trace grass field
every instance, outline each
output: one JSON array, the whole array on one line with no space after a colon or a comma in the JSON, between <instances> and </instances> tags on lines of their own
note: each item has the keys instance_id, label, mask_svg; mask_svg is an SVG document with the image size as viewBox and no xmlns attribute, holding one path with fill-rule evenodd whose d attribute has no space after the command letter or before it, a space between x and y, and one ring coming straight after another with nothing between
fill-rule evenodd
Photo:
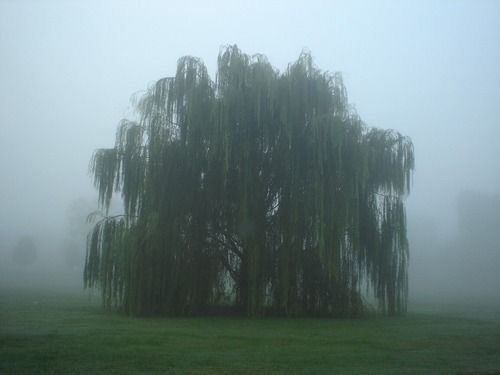
<instances>
[{"instance_id":1,"label":"grass field","mask_svg":"<svg viewBox=\"0 0 500 375\"><path fill-rule=\"evenodd\" d=\"M393 318L374 317L356 320L304 319L182 318L136 319L102 311L95 297L91 302L83 295L60 293L9 292L3 291L0 295L0 374L47 373L73 374L180 373L206 374L335 373L500 373L500 320L451 317L437 314L411 313L405 317Z\"/></svg>"}]
</instances>

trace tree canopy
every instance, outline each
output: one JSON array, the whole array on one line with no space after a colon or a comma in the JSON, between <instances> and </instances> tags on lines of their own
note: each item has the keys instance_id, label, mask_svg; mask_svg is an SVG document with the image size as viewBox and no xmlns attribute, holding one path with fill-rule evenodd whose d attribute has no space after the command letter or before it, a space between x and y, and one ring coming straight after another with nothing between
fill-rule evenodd
<instances>
[{"instance_id":1,"label":"tree canopy","mask_svg":"<svg viewBox=\"0 0 500 375\"><path fill-rule=\"evenodd\" d=\"M406 310L408 246L403 200L409 191L411 174L414 167L414 155L412 141L395 131L367 127L348 103L347 93L340 74L329 74L316 68L309 53L304 53L282 73L273 68L263 55L247 56L234 45L221 50L218 59L216 79L212 82L202 61L192 57L180 57L175 76L157 80L137 102L137 119L120 122L114 148L96 150L89 165L101 204L107 213L114 192L121 192L124 208L124 215L103 217L89 234L84 274L85 287L100 286L105 306L119 306L131 315L168 314L198 314L222 307L231 307L250 316L264 314L354 316L363 312L362 288L371 289L382 310L392 315Z\"/></svg>"}]
</instances>

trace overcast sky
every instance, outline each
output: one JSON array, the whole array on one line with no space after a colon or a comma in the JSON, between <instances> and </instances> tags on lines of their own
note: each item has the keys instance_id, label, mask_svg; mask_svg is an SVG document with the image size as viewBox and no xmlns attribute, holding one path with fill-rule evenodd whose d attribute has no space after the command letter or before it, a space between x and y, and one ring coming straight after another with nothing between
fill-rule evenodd
<instances>
[{"instance_id":1,"label":"overcast sky","mask_svg":"<svg viewBox=\"0 0 500 375\"><path fill-rule=\"evenodd\" d=\"M416 167L413 190L408 200L408 215L428 217L444 231L454 231L456 198L461 190L475 190L492 193L500 193L500 1L368 1L364 2L306 1L134 1L0 1L0 232L36 232L42 228L55 230L63 224L69 200L95 196L87 170L89 158L95 148L112 146L117 123L131 114L130 97L159 78L175 74L176 60L183 55L202 57L213 77L220 45L236 43L246 54L263 53L276 68L282 71L306 48L310 50L319 69L343 72L351 103L368 125L396 129L414 140L416 155Z\"/></svg>"}]
</instances>

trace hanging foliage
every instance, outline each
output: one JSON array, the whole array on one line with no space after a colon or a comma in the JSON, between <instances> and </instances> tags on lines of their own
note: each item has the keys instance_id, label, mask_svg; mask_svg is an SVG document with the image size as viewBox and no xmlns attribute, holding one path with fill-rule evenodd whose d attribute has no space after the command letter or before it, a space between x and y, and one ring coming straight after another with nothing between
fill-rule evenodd
<instances>
[{"instance_id":1,"label":"hanging foliage","mask_svg":"<svg viewBox=\"0 0 500 375\"><path fill-rule=\"evenodd\" d=\"M349 106L341 75L324 73L314 66L310 54L304 53L283 74L276 71L262 55L249 56L230 45L219 54L216 81L211 80L203 63L198 59L186 57L180 59L175 77L160 79L137 103L137 121L123 121L118 127L115 148L96 150L90 167L101 205L107 212L113 193L120 191L124 205L124 215L103 218L89 236L84 279L86 287L100 286L105 306L117 305L131 315L203 313L220 306L230 306L250 316L267 313L354 316L363 312L362 287L370 287L383 310L390 314L402 313L406 310L408 246L403 199L409 191L411 173L414 167L413 145L409 139L394 131L368 128Z\"/></svg>"}]
</instances>

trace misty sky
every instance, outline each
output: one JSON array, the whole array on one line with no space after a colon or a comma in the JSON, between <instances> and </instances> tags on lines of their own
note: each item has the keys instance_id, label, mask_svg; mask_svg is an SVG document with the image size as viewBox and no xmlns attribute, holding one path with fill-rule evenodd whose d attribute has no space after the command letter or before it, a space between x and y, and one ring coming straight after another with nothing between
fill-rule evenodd
<instances>
[{"instance_id":1,"label":"misty sky","mask_svg":"<svg viewBox=\"0 0 500 375\"><path fill-rule=\"evenodd\" d=\"M282 71L307 47L321 70L342 71L351 102L368 125L395 129L412 138L415 144L416 162L413 190L408 200L408 214L431 218L442 231L454 231L456 199L461 190L500 193L500 1L395 1L391 2L247 1L129 1L0 1L0 234L13 232L38 233L43 230L55 231L64 224L66 210L70 201L82 197L94 198L95 194L87 170L90 157L95 148L113 146L116 127L120 119L133 114L130 102L131 95L142 90L159 78L175 74L176 60L183 55L202 57L214 79L217 55L221 45L236 43L246 54L263 53L276 68Z\"/></svg>"}]
</instances>

